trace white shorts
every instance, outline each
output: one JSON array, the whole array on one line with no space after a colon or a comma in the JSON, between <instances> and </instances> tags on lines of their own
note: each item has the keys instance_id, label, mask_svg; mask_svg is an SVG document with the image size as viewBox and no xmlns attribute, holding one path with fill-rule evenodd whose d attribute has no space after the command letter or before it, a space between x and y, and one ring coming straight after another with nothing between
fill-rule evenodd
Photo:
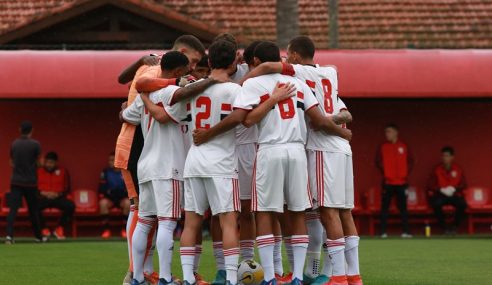
<instances>
[{"instance_id":1,"label":"white shorts","mask_svg":"<svg viewBox=\"0 0 492 285\"><path fill-rule=\"evenodd\" d=\"M200 215L204 215L204 214L210 206L212 215L229 212L236 212L240 211L239 186L238 179L232 178L208 177L209 178L195 177L185 178L185 193L184 197L185 201L185 211L189 211L194 212Z\"/></svg>"},{"instance_id":2,"label":"white shorts","mask_svg":"<svg viewBox=\"0 0 492 285\"><path fill-rule=\"evenodd\" d=\"M153 180L139 184L140 189L139 198L139 217L154 216L177 219L180 218L181 208L180 202L181 198L181 194L183 187L183 182L178 180L170 179L164 179L160 180Z\"/></svg>"},{"instance_id":3,"label":"white shorts","mask_svg":"<svg viewBox=\"0 0 492 285\"><path fill-rule=\"evenodd\" d=\"M251 200L251 188L253 172L255 157L256 159L256 148L257 148L255 143L248 144L236 145L236 151L238 158L238 173L240 193L240 200Z\"/></svg>"},{"instance_id":4,"label":"white shorts","mask_svg":"<svg viewBox=\"0 0 492 285\"><path fill-rule=\"evenodd\" d=\"M289 211L303 211L312 207L311 200L311 195L308 183L307 162L305 150L303 144L284 144L286 145L259 146L254 173L254 183L252 189L252 210L261 212L268 211L283 213L285 203Z\"/></svg>"},{"instance_id":5,"label":"white shorts","mask_svg":"<svg viewBox=\"0 0 492 285\"><path fill-rule=\"evenodd\" d=\"M352 156L340 153L321 151L307 150L309 166L309 174L310 186L315 207L323 207L347 209L352 209L354 206L354 182L353 173Z\"/></svg>"}]
</instances>

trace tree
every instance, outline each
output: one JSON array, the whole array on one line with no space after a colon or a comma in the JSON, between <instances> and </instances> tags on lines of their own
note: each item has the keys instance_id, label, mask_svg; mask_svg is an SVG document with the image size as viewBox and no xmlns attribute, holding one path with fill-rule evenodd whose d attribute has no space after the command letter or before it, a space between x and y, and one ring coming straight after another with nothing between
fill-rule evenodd
<instances>
[{"instance_id":1,"label":"tree","mask_svg":"<svg viewBox=\"0 0 492 285\"><path fill-rule=\"evenodd\" d=\"M277 37L277 41L278 45L282 48L286 48L290 40L291 39L299 34L298 0L276 0L276 21Z\"/></svg>"}]
</instances>

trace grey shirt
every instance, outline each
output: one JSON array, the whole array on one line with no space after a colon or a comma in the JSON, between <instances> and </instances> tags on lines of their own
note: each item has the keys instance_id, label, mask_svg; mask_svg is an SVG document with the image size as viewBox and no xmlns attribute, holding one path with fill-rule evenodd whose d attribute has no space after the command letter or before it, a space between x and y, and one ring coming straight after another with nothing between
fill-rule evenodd
<instances>
[{"instance_id":1,"label":"grey shirt","mask_svg":"<svg viewBox=\"0 0 492 285\"><path fill-rule=\"evenodd\" d=\"M11 184L15 185L24 186L37 186L37 163L39 156L41 153L41 147L39 142L26 136L21 136L12 143L11 147L10 156L12 160L13 164L13 173L11 179Z\"/></svg>"}]
</instances>

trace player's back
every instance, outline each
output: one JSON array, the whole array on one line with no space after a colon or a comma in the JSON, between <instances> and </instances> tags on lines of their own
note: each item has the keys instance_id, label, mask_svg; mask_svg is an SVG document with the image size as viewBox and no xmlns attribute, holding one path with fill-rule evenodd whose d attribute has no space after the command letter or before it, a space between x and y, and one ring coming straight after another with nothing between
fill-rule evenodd
<instances>
[{"instance_id":1,"label":"player's back","mask_svg":"<svg viewBox=\"0 0 492 285\"><path fill-rule=\"evenodd\" d=\"M246 108L255 107L268 99L271 95L277 83L291 83L295 85L297 90L296 95L290 98L280 102L258 123L259 135L258 144L269 144L306 143L306 125L304 115L305 111L316 105L316 99L305 83L294 77L278 74L269 74L249 79L243 85L243 91L241 96L235 104L237 108Z\"/></svg>"},{"instance_id":2,"label":"player's back","mask_svg":"<svg viewBox=\"0 0 492 285\"><path fill-rule=\"evenodd\" d=\"M215 176L226 177L237 177L235 147L236 143L235 131L234 129L217 136L200 146L192 145L188 153L185 165L185 177L211 177ZM232 107L235 97L241 92L241 88L238 84L232 83L220 83L207 88L203 93L193 98L190 103L192 120L191 125L191 131L200 128L208 129L219 123L223 119L232 112Z\"/></svg>"},{"instance_id":3,"label":"player's back","mask_svg":"<svg viewBox=\"0 0 492 285\"><path fill-rule=\"evenodd\" d=\"M141 113L141 127L144 134L144 146L138 164L138 174L140 183L156 179L176 179L181 180L183 176L183 172L185 155L182 132L179 124L175 122L170 122L163 124L155 121L149 112L143 107ZM170 86L158 91L150 93L149 97L152 102L165 108L166 102L170 102L172 95L178 87L174 86Z\"/></svg>"},{"instance_id":4,"label":"player's back","mask_svg":"<svg viewBox=\"0 0 492 285\"><path fill-rule=\"evenodd\" d=\"M333 66L307 65L293 65L294 72L294 76L304 81L311 89L314 93L319 104L320 111L326 116L330 116L338 114L341 110L346 109L345 105L338 96L338 80L337 71ZM348 141L340 137L331 135L327 135L323 132L319 132L309 129L308 132L308 137L307 148L322 151L343 152L341 153L351 154L351 150Z\"/></svg>"}]
</instances>

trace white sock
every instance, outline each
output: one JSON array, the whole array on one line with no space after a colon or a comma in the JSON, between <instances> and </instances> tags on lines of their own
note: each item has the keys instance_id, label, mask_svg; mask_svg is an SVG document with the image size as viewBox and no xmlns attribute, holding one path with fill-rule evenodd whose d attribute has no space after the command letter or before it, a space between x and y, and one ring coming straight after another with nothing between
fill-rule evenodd
<instances>
[{"instance_id":1,"label":"white sock","mask_svg":"<svg viewBox=\"0 0 492 285\"><path fill-rule=\"evenodd\" d=\"M270 235L259 236L256 238L257 246L259 253L261 264L264 270L264 280L269 281L275 278L273 257L275 242L274 237L271 233Z\"/></svg>"},{"instance_id":2,"label":"white sock","mask_svg":"<svg viewBox=\"0 0 492 285\"><path fill-rule=\"evenodd\" d=\"M282 260L282 236L274 236L275 245L274 248L274 270L275 274L277 274L281 276L284 274Z\"/></svg>"},{"instance_id":3,"label":"white sock","mask_svg":"<svg viewBox=\"0 0 492 285\"><path fill-rule=\"evenodd\" d=\"M240 251L242 260L253 260L254 258L254 240L241 240L240 243Z\"/></svg>"},{"instance_id":4,"label":"white sock","mask_svg":"<svg viewBox=\"0 0 492 285\"><path fill-rule=\"evenodd\" d=\"M196 244L195 247L195 253L194 266L193 270L194 272L198 272L198 269L200 261L202 250L202 245Z\"/></svg>"},{"instance_id":5,"label":"white sock","mask_svg":"<svg viewBox=\"0 0 492 285\"><path fill-rule=\"evenodd\" d=\"M307 248L306 263L304 272L308 277L314 278L319 275L320 271L320 259L321 249L323 242L323 227L319 219L319 212L306 212L306 224L309 237L309 243Z\"/></svg>"},{"instance_id":6,"label":"white sock","mask_svg":"<svg viewBox=\"0 0 492 285\"><path fill-rule=\"evenodd\" d=\"M302 281L303 279L303 273L306 256L309 239L309 235L291 235L291 241L294 260L293 276L292 279L296 278Z\"/></svg>"},{"instance_id":7,"label":"white sock","mask_svg":"<svg viewBox=\"0 0 492 285\"><path fill-rule=\"evenodd\" d=\"M236 248L225 249L223 250L225 262L226 278L226 280L230 282L230 284L235 285L237 284L237 275L239 255L240 250L236 246Z\"/></svg>"},{"instance_id":8,"label":"white sock","mask_svg":"<svg viewBox=\"0 0 492 285\"><path fill-rule=\"evenodd\" d=\"M171 267L173 251L174 243L173 237L174 229L176 228L177 222L171 219L162 217L158 217L159 221L158 228L156 244L159 257L159 278L163 278L167 281L170 282L172 278L171 273Z\"/></svg>"},{"instance_id":9,"label":"white sock","mask_svg":"<svg viewBox=\"0 0 492 285\"><path fill-rule=\"evenodd\" d=\"M213 253L215 258L217 270L225 270L225 263L223 249L223 243L221 242L213 242Z\"/></svg>"},{"instance_id":10,"label":"white sock","mask_svg":"<svg viewBox=\"0 0 492 285\"><path fill-rule=\"evenodd\" d=\"M145 217L139 217L138 222L133 235L132 242L132 249L133 265L134 273L133 278L140 282L144 281L144 263L145 255L147 247L147 242L148 236L155 222L155 218Z\"/></svg>"},{"instance_id":11,"label":"white sock","mask_svg":"<svg viewBox=\"0 0 492 285\"><path fill-rule=\"evenodd\" d=\"M357 236L349 236L345 237L345 257L347 264L347 275L350 276L356 275L360 275L359 264L359 259L358 252L359 242L360 238Z\"/></svg>"},{"instance_id":12,"label":"white sock","mask_svg":"<svg viewBox=\"0 0 492 285\"><path fill-rule=\"evenodd\" d=\"M147 243L151 242L152 243L147 256L146 257L144 263L144 272L147 273L153 273L154 271L154 262L153 258L155 250L156 240L157 236L157 232L158 231L154 230L150 232L149 233L147 237Z\"/></svg>"},{"instance_id":13,"label":"white sock","mask_svg":"<svg viewBox=\"0 0 492 285\"><path fill-rule=\"evenodd\" d=\"M323 264L320 275L321 274L330 277L332 276L332 269L331 262L327 245L324 243L322 248L323 254ZM325 239L326 241L326 236Z\"/></svg>"},{"instance_id":14,"label":"white sock","mask_svg":"<svg viewBox=\"0 0 492 285\"><path fill-rule=\"evenodd\" d=\"M133 218L134 214L135 205L131 205L130 207L130 211L127 220L126 226L127 240L128 252L129 260L131 257L131 248L130 244L131 244L130 236L130 232L131 222Z\"/></svg>"},{"instance_id":15,"label":"white sock","mask_svg":"<svg viewBox=\"0 0 492 285\"><path fill-rule=\"evenodd\" d=\"M181 261L183 273L183 281L187 281L191 284L193 284L196 282L193 270L194 264L195 247L181 247L180 250Z\"/></svg>"},{"instance_id":16,"label":"white sock","mask_svg":"<svg viewBox=\"0 0 492 285\"><path fill-rule=\"evenodd\" d=\"M332 276L342 276L346 275L345 264L345 256L344 252L345 248L345 238L338 238L340 239L332 240L328 239L326 240L329 256L331 260L332 268Z\"/></svg>"},{"instance_id":17,"label":"white sock","mask_svg":"<svg viewBox=\"0 0 492 285\"><path fill-rule=\"evenodd\" d=\"M294 260L292 248L291 239L290 237L284 237L284 243L287 257L291 273L293 271L294 265L293 260Z\"/></svg>"}]
</instances>

